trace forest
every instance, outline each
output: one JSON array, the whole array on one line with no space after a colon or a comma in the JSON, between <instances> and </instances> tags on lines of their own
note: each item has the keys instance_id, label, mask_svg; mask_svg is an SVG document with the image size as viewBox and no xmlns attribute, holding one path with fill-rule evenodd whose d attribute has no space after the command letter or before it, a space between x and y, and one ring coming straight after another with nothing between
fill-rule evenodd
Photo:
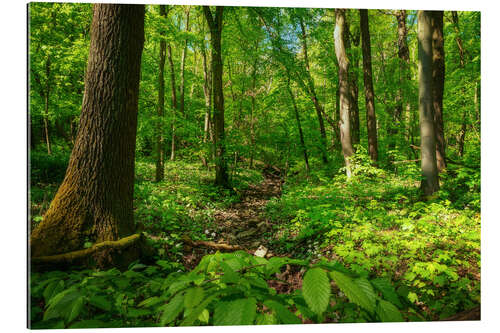
<instances>
[{"instance_id":1,"label":"forest","mask_svg":"<svg viewBox=\"0 0 500 333\"><path fill-rule=\"evenodd\" d=\"M480 320L481 312L481 12L378 9L303 8L63 3L32 2L28 6L28 132L29 136L28 229L28 327L33 328L75 328L252 325Z\"/></svg>"}]
</instances>

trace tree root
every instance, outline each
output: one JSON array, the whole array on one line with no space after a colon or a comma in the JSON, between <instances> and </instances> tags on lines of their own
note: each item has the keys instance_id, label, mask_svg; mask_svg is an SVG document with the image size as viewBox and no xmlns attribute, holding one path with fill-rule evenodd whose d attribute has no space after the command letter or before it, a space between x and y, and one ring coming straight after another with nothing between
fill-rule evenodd
<instances>
[{"instance_id":1,"label":"tree root","mask_svg":"<svg viewBox=\"0 0 500 333\"><path fill-rule=\"evenodd\" d=\"M106 241L95 244L89 248L56 255L35 257L31 258L31 270L65 269L76 266L105 268L114 267L121 269L126 269L130 263L142 257L146 257L152 254L152 249L146 245L146 240L143 234L139 233L114 241Z\"/></svg>"}]
</instances>

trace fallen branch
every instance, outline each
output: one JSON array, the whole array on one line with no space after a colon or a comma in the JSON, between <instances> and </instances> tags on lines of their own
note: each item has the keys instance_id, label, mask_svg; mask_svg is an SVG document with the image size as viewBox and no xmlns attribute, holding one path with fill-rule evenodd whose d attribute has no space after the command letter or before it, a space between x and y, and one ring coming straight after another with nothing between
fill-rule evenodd
<instances>
[{"instance_id":1,"label":"fallen branch","mask_svg":"<svg viewBox=\"0 0 500 333\"><path fill-rule=\"evenodd\" d=\"M194 241L187 237L183 238L184 243L185 243L192 247L201 247L199 246L207 247L218 250L228 251L245 250L245 249L238 245L233 245L222 243L216 243L212 241Z\"/></svg>"},{"instance_id":2,"label":"fallen branch","mask_svg":"<svg viewBox=\"0 0 500 333\"><path fill-rule=\"evenodd\" d=\"M464 321L477 320L481 320L481 311L480 306L478 306L473 308L456 314L444 319L441 320L443 321Z\"/></svg>"}]
</instances>

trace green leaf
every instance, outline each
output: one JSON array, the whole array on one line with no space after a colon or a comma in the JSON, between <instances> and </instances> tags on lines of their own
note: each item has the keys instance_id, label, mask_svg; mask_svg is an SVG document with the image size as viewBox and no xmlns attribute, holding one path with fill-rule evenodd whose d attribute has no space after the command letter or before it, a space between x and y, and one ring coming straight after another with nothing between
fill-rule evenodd
<instances>
[{"instance_id":1,"label":"green leaf","mask_svg":"<svg viewBox=\"0 0 500 333\"><path fill-rule=\"evenodd\" d=\"M149 309L142 309L132 308L128 308L127 312L127 316L133 318L135 318L152 314L152 311Z\"/></svg>"},{"instance_id":2,"label":"green leaf","mask_svg":"<svg viewBox=\"0 0 500 333\"><path fill-rule=\"evenodd\" d=\"M81 296L74 300L70 307L71 310L69 311L67 316L66 318L66 322L69 323L73 321L80 313L83 308L84 302L84 298L85 297Z\"/></svg>"},{"instance_id":3,"label":"green leaf","mask_svg":"<svg viewBox=\"0 0 500 333\"><path fill-rule=\"evenodd\" d=\"M263 313L265 314L259 314L256 319L256 325L274 325L278 323L277 320L277 319L273 314L269 314Z\"/></svg>"},{"instance_id":4,"label":"green leaf","mask_svg":"<svg viewBox=\"0 0 500 333\"><path fill-rule=\"evenodd\" d=\"M81 293L75 289L71 288L61 292L52 298L48 304L48 307L45 313L44 312L43 320L48 320L54 318L68 318L70 311L71 313L72 308L71 306L75 300L79 297L81 297Z\"/></svg>"},{"instance_id":5,"label":"green leaf","mask_svg":"<svg viewBox=\"0 0 500 333\"><path fill-rule=\"evenodd\" d=\"M163 299L157 296L153 296L153 297L148 298L144 300L137 305L139 307L150 307L157 304L163 300Z\"/></svg>"},{"instance_id":6,"label":"green leaf","mask_svg":"<svg viewBox=\"0 0 500 333\"><path fill-rule=\"evenodd\" d=\"M275 311L278 317L283 324L300 324L302 323L300 319L284 306L281 304L275 301L271 300L266 300L264 303L265 306Z\"/></svg>"},{"instance_id":7,"label":"green leaf","mask_svg":"<svg viewBox=\"0 0 500 333\"><path fill-rule=\"evenodd\" d=\"M247 299L238 299L233 301L225 302L219 302L216 307L214 311L214 325L218 326L227 325L252 325L254 321L256 314L256 298L249 298Z\"/></svg>"},{"instance_id":8,"label":"green leaf","mask_svg":"<svg viewBox=\"0 0 500 333\"><path fill-rule=\"evenodd\" d=\"M208 323L210 316L209 311L207 309L203 309L203 310L199 316L198 317L199 322Z\"/></svg>"},{"instance_id":9,"label":"green leaf","mask_svg":"<svg viewBox=\"0 0 500 333\"><path fill-rule=\"evenodd\" d=\"M57 280L48 284L46 288L44 289L43 296L46 304L47 303L48 303L52 297L56 295L61 292L64 288L64 281L62 280Z\"/></svg>"},{"instance_id":10,"label":"green leaf","mask_svg":"<svg viewBox=\"0 0 500 333\"><path fill-rule=\"evenodd\" d=\"M89 320L85 320L79 321L68 327L72 329L81 328L101 328L106 326L106 322L99 320L91 319Z\"/></svg>"},{"instance_id":11,"label":"green leaf","mask_svg":"<svg viewBox=\"0 0 500 333\"><path fill-rule=\"evenodd\" d=\"M96 295L92 295L89 299L89 304L105 311L110 311L112 307L112 304L110 300L109 300L104 296Z\"/></svg>"},{"instance_id":12,"label":"green leaf","mask_svg":"<svg viewBox=\"0 0 500 333\"><path fill-rule=\"evenodd\" d=\"M220 263L224 275L221 278L221 282L226 283L237 283L239 280L239 276L227 263L223 262Z\"/></svg>"},{"instance_id":13,"label":"green leaf","mask_svg":"<svg viewBox=\"0 0 500 333\"><path fill-rule=\"evenodd\" d=\"M331 271L330 275L340 289L347 297L350 301L360 306L369 312L373 313L375 309L375 305L373 302L365 293L351 278L344 274L336 271Z\"/></svg>"},{"instance_id":14,"label":"green leaf","mask_svg":"<svg viewBox=\"0 0 500 333\"><path fill-rule=\"evenodd\" d=\"M387 278L378 278L370 281L375 288L380 291L384 299L395 305L400 308L404 307L403 306L399 299L398 295L394 287Z\"/></svg>"},{"instance_id":15,"label":"green leaf","mask_svg":"<svg viewBox=\"0 0 500 333\"><path fill-rule=\"evenodd\" d=\"M384 300L379 300L379 302L376 309L376 313L382 322L399 322L403 321L403 318L401 314L397 308L392 304Z\"/></svg>"},{"instance_id":16,"label":"green leaf","mask_svg":"<svg viewBox=\"0 0 500 333\"><path fill-rule=\"evenodd\" d=\"M192 308L199 304L203 299L205 293L203 288L199 287L195 287L187 290L184 299L184 304L186 308Z\"/></svg>"},{"instance_id":17,"label":"green leaf","mask_svg":"<svg viewBox=\"0 0 500 333\"><path fill-rule=\"evenodd\" d=\"M377 297L373 288L369 281L365 278L356 278L358 279L354 279L354 283L362 290L368 298L372 304L371 306L375 308Z\"/></svg>"},{"instance_id":18,"label":"green leaf","mask_svg":"<svg viewBox=\"0 0 500 333\"><path fill-rule=\"evenodd\" d=\"M177 294L164 308L164 310L160 318L160 325L163 326L172 322L179 315L183 308L184 295L182 294Z\"/></svg>"},{"instance_id":19,"label":"green leaf","mask_svg":"<svg viewBox=\"0 0 500 333\"><path fill-rule=\"evenodd\" d=\"M329 302L331 293L330 282L326 273L323 269L319 268L312 268L306 272L303 280L302 291L303 296L307 304L312 311L318 315L320 315L327 309Z\"/></svg>"}]
</instances>

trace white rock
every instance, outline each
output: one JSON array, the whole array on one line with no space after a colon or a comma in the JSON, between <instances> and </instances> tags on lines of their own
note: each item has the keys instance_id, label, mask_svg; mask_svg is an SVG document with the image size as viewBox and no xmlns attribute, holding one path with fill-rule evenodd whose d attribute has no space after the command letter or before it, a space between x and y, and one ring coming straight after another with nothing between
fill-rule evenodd
<instances>
[{"instance_id":1,"label":"white rock","mask_svg":"<svg viewBox=\"0 0 500 333\"><path fill-rule=\"evenodd\" d=\"M254 255L258 257L265 257L266 253L267 255L268 249L262 245L261 244L255 252Z\"/></svg>"}]
</instances>

